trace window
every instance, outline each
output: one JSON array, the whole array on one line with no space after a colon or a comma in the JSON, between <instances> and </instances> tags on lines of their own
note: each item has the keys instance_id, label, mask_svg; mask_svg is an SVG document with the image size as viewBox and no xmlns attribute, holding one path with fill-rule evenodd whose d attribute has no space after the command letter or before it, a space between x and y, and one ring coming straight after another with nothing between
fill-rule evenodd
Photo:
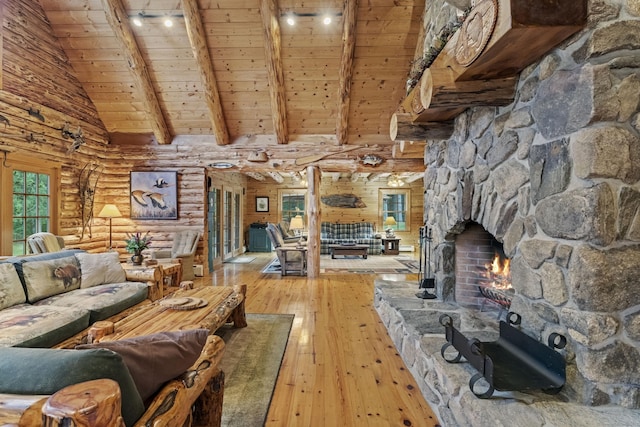
<instances>
[{"instance_id":1,"label":"window","mask_svg":"<svg viewBox=\"0 0 640 427\"><path fill-rule=\"evenodd\" d=\"M381 189L379 192L379 221L382 225L384 229L391 228L396 231L410 231L410 190L399 190ZM384 226L385 221L388 217L392 217L395 221L397 225L389 226Z\"/></svg>"},{"instance_id":2,"label":"window","mask_svg":"<svg viewBox=\"0 0 640 427\"><path fill-rule=\"evenodd\" d=\"M11 230L11 233L2 233L2 238L0 242L1 249L0 253L4 255L22 255L28 253L26 241L29 235L39 232L48 232L57 233L57 214L59 170L31 158L27 159L17 156L8 161L8 167L3 169L0 179L0 185L5 189L11 188L11 192L3 192L0 201L3 209L0 209L0 225L3 230Z\"/></svg>"},{"instance_id":3,"label":"window","mask_svg":"<svg viewBox=\"0 0 640 427\"><path fill-rule=\"evenodd\" d=\"M283 189L279 191L279 196L281 219L288 222L296 215L301 215L304 221L305 211L305 206L306 190L302 189L297 190L295 189Z\"/></svg>"}]
</instances>

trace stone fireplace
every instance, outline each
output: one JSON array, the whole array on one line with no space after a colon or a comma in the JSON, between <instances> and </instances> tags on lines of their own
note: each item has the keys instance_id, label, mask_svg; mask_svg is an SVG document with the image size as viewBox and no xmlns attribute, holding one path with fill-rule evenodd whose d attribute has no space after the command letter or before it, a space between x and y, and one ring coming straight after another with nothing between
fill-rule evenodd
<instances>
[{"instance_id":1,"label":"stone fireplace","mask_svg":"<svg viewBox=\"0 0 640 427\"><path fill-rule=\"evenodd\" d=\"M480 107L468 109L456 118L453 135L447 140L428 140L425 152L424 222L433 234L432 270L435 274L437 301L411 301L398 284L376 280L376 307L428 401L439 408L440 418L448 425L501 425L473 422L469 413L489 410L486 403L478 403L463 393L468 377L441 364L437 336L443 332L436 320L440 314L452 312L462 330L487 338L497 327L489 318L470 313L469 308L477 311L481 296L457 285L463 275L456 257L459 239L468 227L479 227L496 239L511 262L513 294L510 310L522 315L521 329L542 343L553 332L566 336L568 343L562 352L567 362L566 386L554 402L566 402L583 407L575 413L595 417L591 409L608 405L635 410L640 408L640 65L640 1L596 0L589 2L589 26L520 74L514 102L506 107ZM441 25L448 5L439 0L426 8L431 27ZM513 418L508 409L499 407L490 416Z\"/></svg>"}]
</instances>

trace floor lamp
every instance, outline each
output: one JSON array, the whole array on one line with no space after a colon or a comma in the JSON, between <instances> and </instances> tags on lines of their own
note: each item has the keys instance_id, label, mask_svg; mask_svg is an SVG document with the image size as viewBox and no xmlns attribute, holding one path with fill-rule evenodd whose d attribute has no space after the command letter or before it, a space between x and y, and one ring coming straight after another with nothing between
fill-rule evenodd
<instances>
[{"instance_id":1,"label":"floor lamp","mask_svg":"<svg viewBox=\"0 0 640 427\"><path fill-rule=\"evenodd\" d=\"M113 204L105 204L104 206L98 215L98 217L103 218L109 218L109 250L113 249L112 248L112 218L123 217L117 207Z\"/></svg>"}]
</instances>

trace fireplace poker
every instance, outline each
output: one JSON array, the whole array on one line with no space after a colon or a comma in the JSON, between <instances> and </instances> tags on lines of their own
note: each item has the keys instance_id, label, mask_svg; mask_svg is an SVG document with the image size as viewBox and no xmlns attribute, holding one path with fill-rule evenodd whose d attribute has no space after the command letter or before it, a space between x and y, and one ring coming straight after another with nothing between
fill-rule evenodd
<instances>
[{"instance_id":1,"label":"fireplace poker","mask_svg":"<svg viewBox=\"0 0 640 427\"><path fill-rule=\"evenodd\" d=\"M431 242L432 240L431 229L426 227L420 227L420 258L419 289L423 289L423 291L416 294L417 297L423 299L434 299L438 297L434 294L432 294L427 291L428 288L435 288L435 279L431 277ZM422 277L423 265L423 259L426 264L425 269L427 272L426 276Z\"/></svg>"}]
</instances>

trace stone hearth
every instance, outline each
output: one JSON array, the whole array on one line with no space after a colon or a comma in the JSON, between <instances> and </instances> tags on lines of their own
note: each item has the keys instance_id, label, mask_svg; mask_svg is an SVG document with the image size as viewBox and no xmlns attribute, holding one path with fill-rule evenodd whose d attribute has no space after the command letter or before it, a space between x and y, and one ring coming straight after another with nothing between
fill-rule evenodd
<instances>
[{"instance_id":1,"label":"stone hearth","mask_svg":"<svg viewBox=\"0 0 640 427\"><path fill-rule=\"evenodd\" d=\"M477 338L482 341L492 341L498 337L496 313L485 313L460 307L456 304L433 300L416 299L417 282L393 281L378 279L375 283L374 305L402 358L416 380L424 397L429 403L443 425L449 427L546 426L616 427L637 425L640 418L640 410L627 409L614 405L591 407L566 401L561 395L550 395L542 393L495 392L491 399L479 399L469 390L468 381L476 371L467 363L452 364L445 362L440 353L441 346L446 343L443 326L439 322L440 315L447 314L452 317L466 336Z\"/></svg>"}]
</instances>

